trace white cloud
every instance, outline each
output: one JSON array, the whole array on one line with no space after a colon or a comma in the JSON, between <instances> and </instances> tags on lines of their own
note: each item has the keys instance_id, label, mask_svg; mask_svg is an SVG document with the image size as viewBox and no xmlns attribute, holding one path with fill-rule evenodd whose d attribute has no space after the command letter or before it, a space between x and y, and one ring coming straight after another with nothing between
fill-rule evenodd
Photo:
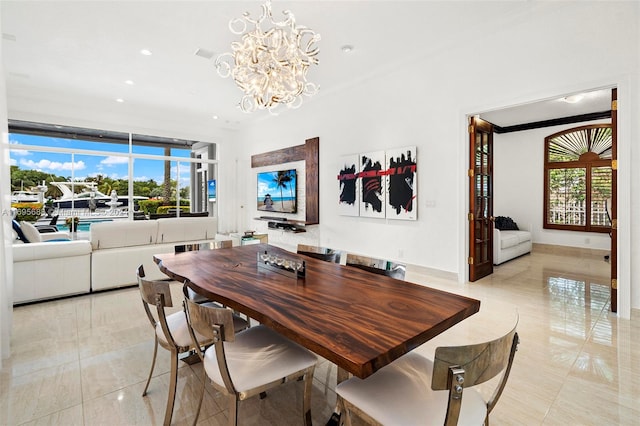
<instances>
[{"instance_id":1,"label":"white cloud","mask_svg":"<svg viewBox=\"0 0 640 426\"><path fill-rule=\"evenodd\" d=\"M124 164L128 164L128 158L126 157L114 156L109 156L104 159L104 160L100 161L100 165L101 164L109 166Z\"/></svg>"},{"instance_id":2,"label":"white cloud","mask_svg":"<svg viewBox=\"0 0 640 426\"><path fill-rule=\"evenodd\" d=\"M10 166L17 166L17 160L12 158L10 158Z\"/></svg>"},{"instance_id":3,"label":"white cloud","mask_svg":"<svg viewBox=\"0 0 640 426\"><path fill-rule=\"evenodd\" d=\"M12 149L10 153L14 156L26 156L31 155L31 152L27 150L16 149ZM19 141L14 140L10 140L9 143L10 145L14 145L19 144Z\"/></svg>"},{"instance_id":4,"label":"white cloud","mask_svg":"<svg viewBox=\"0 0 640 426\"><path fill-rule=\"evenodd\" d=\"M84 161L79 161L74 163L70 162L58 162L42 159L36 162L32 160L28 160L22 159L20 161L20 165L23 166L41 171L47 170L56 171L69 171L73 169L78 170L82 170L86 168Z\"/></svg>"}]
</instances>

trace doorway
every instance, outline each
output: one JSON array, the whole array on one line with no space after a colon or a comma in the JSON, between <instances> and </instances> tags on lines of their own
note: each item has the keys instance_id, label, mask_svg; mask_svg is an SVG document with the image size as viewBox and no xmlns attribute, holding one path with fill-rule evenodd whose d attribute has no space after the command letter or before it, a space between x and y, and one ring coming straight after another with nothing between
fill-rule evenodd
<instances>
[{"instance_id":1,"label":"doorway","mask_svg":"<svg viewBox=\"0 0 640 426\"><path fill-rule=\"evenodd\" d=\"M612 127L613 139L612 162L612 182L611 237L608 243L610 249L611 283L610 287L612 312L617 312L617 162L617 88L607 88L576 93L514 107L482 113L476 115L493 125L493 130L496 134L522 131L596 120L608 119ZM469 170L469 212L467 224L469 239L468 253L469 273L469 281L473 281L493 272L485 267L479 268L483 273L478 274L478 269L471 263L476 261L474 255L477 251L477 221L471 221L471 215L478 207L476 194L478 189L475 180L471 178L472 158ZM493 228L493 197L489 197L488 213L485 221ZM493 195L493 166L487 177L489 195ZM468 145L471 158L474 154L473 137ZM541 212L543 207L537 205L529 207ZM485 245L490 248L494 241L489 241ZM493 232L488 232L487 236L492 240ZM496 166L496 170L500 169L499 161ZM574 106L584 100L578 107ZM469 118L470 123L474 120Z\"/></svg>"}]
</instances>

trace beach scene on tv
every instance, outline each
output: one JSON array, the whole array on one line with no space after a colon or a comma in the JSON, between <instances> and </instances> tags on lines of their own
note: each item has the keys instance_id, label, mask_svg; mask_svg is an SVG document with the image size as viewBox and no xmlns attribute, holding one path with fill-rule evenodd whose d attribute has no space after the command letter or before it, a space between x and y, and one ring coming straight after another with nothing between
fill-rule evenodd
<instances>
[{"instance_id":1,"label":"beach scene on tv","mask_svg":"<svg viewBox=\"0 0 640 426\"><path fill-rule=\"evenodd\" d=\"M297 207L296 190L297 192L296 172L295 168L290 170L285 170L257 173L257 210L278 213L297 213Z\"/></svg>"}]
</instances>

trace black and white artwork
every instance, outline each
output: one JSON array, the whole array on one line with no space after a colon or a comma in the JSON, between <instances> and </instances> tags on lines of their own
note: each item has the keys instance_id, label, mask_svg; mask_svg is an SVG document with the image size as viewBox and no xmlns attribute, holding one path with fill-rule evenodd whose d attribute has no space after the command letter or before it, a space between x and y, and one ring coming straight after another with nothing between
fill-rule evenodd
<instances>
[{"instance_id":1,"label":"black and white artwork","mask_svg":"<svg viewBox=\"0 0 640 426\"><path fill-rule=\"evenodd\" d=\"M385 196L386 192L384 175L385 159L385 151L377 151L360 155L360 164L358 176L360 180L360 217L385 218Z\"/></svg>"},{"instance_id":2,"label":"black and white artwork","mask_svg":"<svg viewBox=\"0 0 640 426\"><path fill-rule=\"evenodd\" d=\"M349 155L341 157L338 163L339 168L337 176L339 192L339 215L409 220L417 220L417 149L415 145L383 151L377 151L360 154Z\"/></svg>"},{"instance_id":3,"label":"black and white artwork","mask_svg":"<svg viewBox=\"0 0 640 426\"><path fill-rule=\"evenodd\" d=\"M416 173L417 169L416 158L416 146L407 147L386 151L386 185L387 189L386 206L386 218L392 219L417 220L417 184Z\"/></svg>"},{"instance_id":4,"label":"black and white artwork","mask_svg":"<svg viewBox=\"0 0 640 426\"><path fill-rule=\"evenodd\" d=\"M337 177L339 186L339 214L349 216L359 216L360 198L358 171L358 155L357 154L341 157L338 175Z\"/></svg>"}]
</instances>

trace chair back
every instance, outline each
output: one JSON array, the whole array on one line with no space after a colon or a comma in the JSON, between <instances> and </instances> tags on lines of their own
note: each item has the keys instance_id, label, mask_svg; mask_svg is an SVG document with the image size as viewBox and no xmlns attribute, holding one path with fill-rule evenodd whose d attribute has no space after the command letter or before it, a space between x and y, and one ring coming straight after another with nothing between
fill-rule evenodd
<instances>
[{"instance_id":1,"label":"chair back","mask_svg":"<svg viewBox=\"0 0 640 426\"><path fill-rule=\"evenodd\" d=\"M190 297L188 282L183 287L183 291L185 298L185 313L186 311L189 326L195 331L208 340L219 341L229 341L231 342L235 340L235 335L233 317L233 311L225 307L216 307L209 304L199 304Z\"/></svg>"},{"instance_id":2,"label":"chair back","mask_svg":"<svg viewBox=\"0 0 640 426\"><path fill-rule=\"evenodd\" d=\"M232 240L214 240L209 243L209 248L212 249L218 249L231 248L232 246Z\"/></svg>"},{"instance_id":3,"label":"chair back","mask_svg":"<svg viewBox=\"0 0 640 426\"><path fill-rule=\"evenodd\" d=\"M145 279L144 265L140 265L137 270L137 278L143 306L154 331L158 323L159 323L167 341L172 346L177 347L177 346L168 326L166 317L165 308L173 306L169 283L162 281L150 281ZM152 315L151 306L155 306L157 318Z\"/></svg>"},{"instance_id":4,"label":"chair back","mask_svg":"<svg viewBox=\"0 0 640 426\"><path fill-rule=\"evenodd\" d=\"M383 275L402 280L404 280L406 272L406 265L383 259L379 259L375 258L348 253L346 260L346 265L356 267L376 274Z\"/></svg>"},{"instance_id":5,"label":"chair back","mask_svg":"<svg viewBox=\"0 0 640 426\"><path fill-rule=\"evenodd\" d=\"M449 399L445 421L445 425L457 425L464 388L481 384L503 373L492 396L487 403L487 417L497 402L506 384L513 362L519 339L516 329L517 323L510 332L499 338L488 342L464 346L438 347L435 352L431 389L436 390L449 390Z\"/></svg>"},{"instance_id":6,"label":"chair back","mask_svg":"<svg viewBox=\"0 0 640 426\"><path fill-rule=\"evenodd\" d=\"M341 252L333 249L322 247L308 245L302 244L298 244L297 249L297 253L301 254L324 261L335 263L340 263L341 257Z\"/></svg>"},{"instance_id":7,"label":"chair back","mask_svg":"<svg viewBox=\"0 0 640 426\"><path fill-rule=\"evenodd\" d=\"M214 345L217 363L222 379L228 392L235 395L237 392L231 378L226 359L224 344L225 341L231 342L235 341L235 331L232 311L224 307L216 307L206 304L199 304L189 298L188 285L186 281L183 287L184 301L184 306L189 332L199 357L204 362L203 342L199 342L196 336L196 332L208 340L212 340Z\"/></svg>"}]
</instances>

